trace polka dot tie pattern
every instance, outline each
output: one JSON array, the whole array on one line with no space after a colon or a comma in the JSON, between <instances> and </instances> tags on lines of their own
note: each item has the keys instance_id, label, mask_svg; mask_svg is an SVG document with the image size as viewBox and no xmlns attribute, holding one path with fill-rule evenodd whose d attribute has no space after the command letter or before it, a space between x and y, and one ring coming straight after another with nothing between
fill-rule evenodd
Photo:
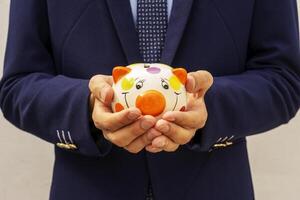
<instances>
[{"instance_id":1,"label":"polka dot tie pattern","mask_svg":"<svg viewBox=\"0 0 300 200\"><path fill-rule=\"evenodd\" d=\"M161 56L164 45L165 38L167 30L168 22L168 5L167 0L138 0L137 7L137 28L139 39L139 48L140 52L143 57L144 62L149 63L155 63L160 61Z\"/></svg>"}]
</instances>

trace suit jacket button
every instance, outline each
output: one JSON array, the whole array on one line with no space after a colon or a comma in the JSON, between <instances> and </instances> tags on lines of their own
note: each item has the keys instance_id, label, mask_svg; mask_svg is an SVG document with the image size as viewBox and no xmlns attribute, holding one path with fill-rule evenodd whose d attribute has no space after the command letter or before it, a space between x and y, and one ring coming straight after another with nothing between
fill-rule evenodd
<instances>
[{"instance_id":1,"label":"suit jacket button","mask_svg":"<svg viewBox=\"0 0 300 200\"><path fill-rule=\"evenodd\" d=\"M221 143L217 143L219 144L214 144L213 147L216 148L223 148L227 146L228 145Z\"/></svg>"},{"instance_id":2,"label":"suit jacket button","mask_svg":"<svg viewBox=\"0 0 300 200\"><path fill-rule=\"evenodd\" d=\"M68 150L70 150L71 149L70 144L64 144L64 148Z\"/></svg>"},{"instance_id":3,"label":"suit jacket button","mask_svg":"<svg viewBox=\"0 0 300 200\"><path fill-rule=\"evenodd\" d=\"M226 145L229 146L233 145L233 142L226 142Z\"/></svg>"},{"instance_id":4,"label":"suit jacket button","mask_svg":"<svg viewBox=\"0 0 300 200\"><path fill-rule=\"evenodd\" d=\"M59 143L55 144L60 148L70 150L71 148L69 144Z\"/></svg>"},{"instance_id":5,"label":"suit jacket button","mask_svg":"<svg viewBox=\"0 0 300 200\"><path fill-rule=\"evenodd\" d=\"M56 146L60 148L64 148L64 145L66 144L60 143L56 143Z\"/></svg>"},{"instance_id":6,"label":"suit jacket button","mask_svg":"<svg viewBox=\"0 0 300 200\"><path fill-rule=\"evenodd\" d=\"M76 150L77 148L78 147L74 144L69 144L70 149L72 150Z\"/></svg>"}]
</instances>

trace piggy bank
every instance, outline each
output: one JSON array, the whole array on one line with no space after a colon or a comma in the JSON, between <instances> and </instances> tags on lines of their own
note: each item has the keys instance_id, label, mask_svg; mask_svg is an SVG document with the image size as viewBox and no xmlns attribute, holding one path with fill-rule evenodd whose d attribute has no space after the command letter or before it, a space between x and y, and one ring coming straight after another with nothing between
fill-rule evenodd
<instances>
[{"instance_id":1,"label":"piggy bank","mask_svg":"<svg viewBox=\"0 0 300 200\"><path fill-rule=\"evenodd\" d=\"M136 63L138 64L133 64L126 67L118 66L114 68L112 73L114 84L113 83L114 97L112 105L112 111L117 112L132 107L137 107L141 111L143 115L151 115L155 117L159 117L164 113L168 111L184 111L186 108L187 97L185 88L185 84L187 79L187 73L185 69L181 68L173 68L167 65L158 63L154 64Z\"/></svg>"}]
</instances>

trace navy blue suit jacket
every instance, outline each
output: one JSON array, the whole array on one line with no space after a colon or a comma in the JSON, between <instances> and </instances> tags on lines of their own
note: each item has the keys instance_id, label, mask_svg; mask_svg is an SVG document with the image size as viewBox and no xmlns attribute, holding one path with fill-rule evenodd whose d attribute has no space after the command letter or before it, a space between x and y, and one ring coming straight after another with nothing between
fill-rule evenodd
<instances>
[{"instance_id":1,"label":"navy blue suit jacket","mask_svg":"<svg viewBox=\"0 0 300 200\"><path fill-rule=\"evenodd\" d=\"M11 0L10 24L5 62L4 74L1 84L0 104L5 117L16 126L51 143L55 144L64 139L77 145L78 150L55 148L55 162L50 199L56 200L69 199L101 199L116 200L121 199L140 200L145 198L148 180L151 179L156 199L161 200L175 199L230 200L249 200L254 198L246 146L246 136L263 132L289 121L297 112L300 102L300 64L296 0L175 0L161 62L177 67L184 66L188 71L207 70L213 74L215 79L214 84L205 98L209 115L206 126L198 132L191 142L181 147L174 153L165 153L151 154L144 151L137 154L131 154L103 139L100 132L95 131L90 122L88 103L89 99L88 81L94 74L111 74L113 67L142 61L138 48L138 42L130 7L129 0Z\"/></svg>"}]
</instances>

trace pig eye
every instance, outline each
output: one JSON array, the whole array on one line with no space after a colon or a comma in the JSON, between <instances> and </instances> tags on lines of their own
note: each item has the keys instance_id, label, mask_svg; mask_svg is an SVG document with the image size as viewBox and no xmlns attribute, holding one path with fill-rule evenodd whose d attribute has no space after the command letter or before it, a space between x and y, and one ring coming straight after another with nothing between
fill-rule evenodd
<instances>
[{"instance_id":1,"label":"pig eye","mask_svg":"<svg viewBox=\"0 0 300 200\"><path fill-rule=\"evenodd\" d=\"M138 81L136 84L136 89L138 89L138 90L142 88L143 86L143 82L145 81Z\"/></svg>"},{"instance_id":2,"label":"pig eye","mask_svg":"<svg viewBox=\"0 0 300 200\"><path fill-rule=\"evenodd\" d=\"M168 83L164 80L162 80L161 84L163 88L167 90L168 88L169 90L169 86Z\"/></svg>"}]
</instances>

